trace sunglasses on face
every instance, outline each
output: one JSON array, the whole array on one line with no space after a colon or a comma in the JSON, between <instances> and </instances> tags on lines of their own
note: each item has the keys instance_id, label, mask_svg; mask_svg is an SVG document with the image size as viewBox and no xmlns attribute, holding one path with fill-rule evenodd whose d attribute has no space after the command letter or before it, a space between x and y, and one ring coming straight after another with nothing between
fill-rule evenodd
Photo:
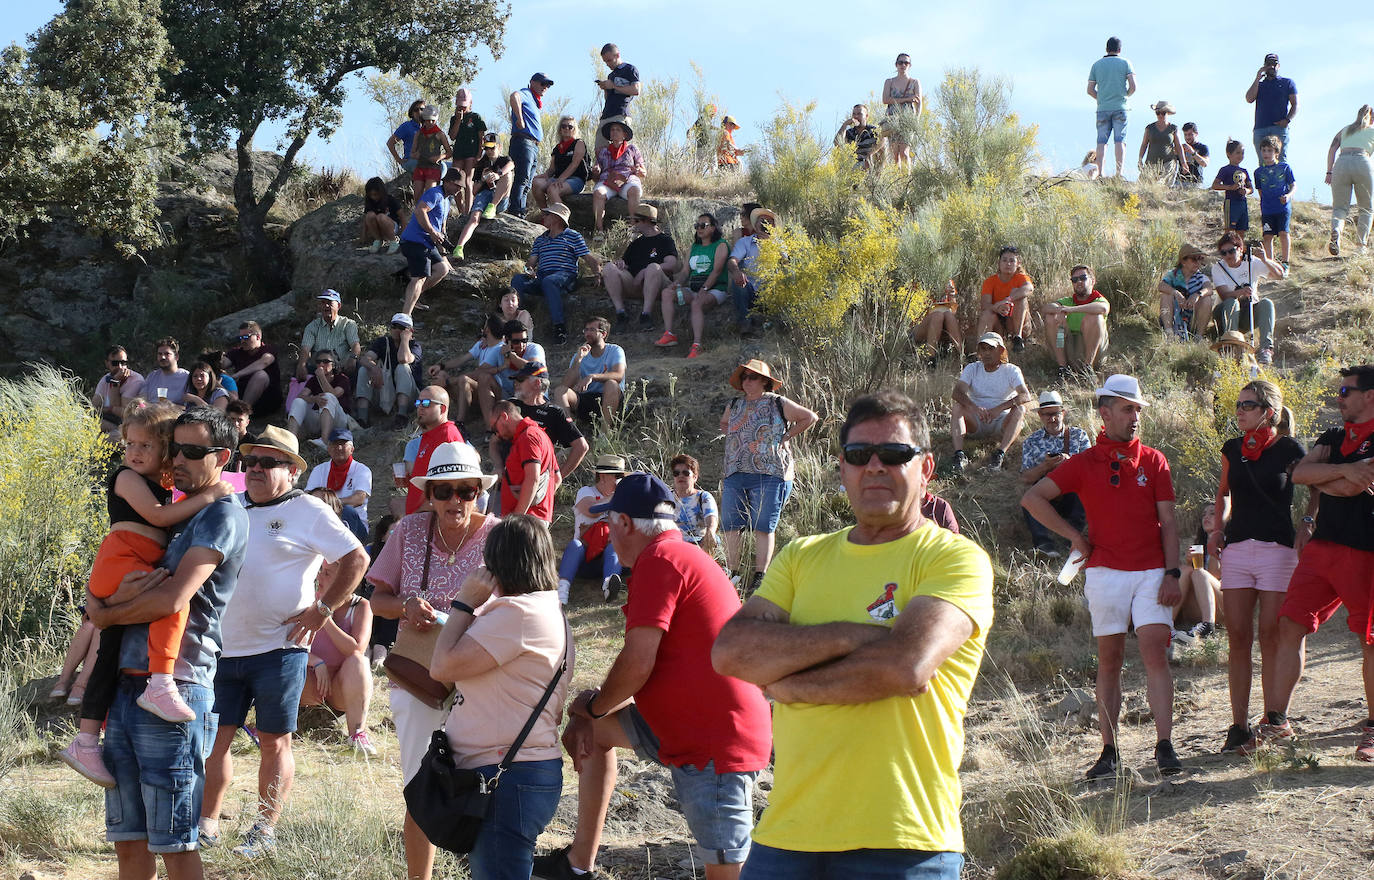
<instances>
[{"instance_id":1,"label":"sunglasses on face","mask_svg":"<svg viewBox=\"0 0 1374 880\"><path fill-rule=\"evenodd\" d=\"M321 360L316 362L317 366L333 366L335 362L331 360Z\"/></svg>"},{"instance_id":2,"label":"sunglasses on face","mask_svg":"<svg viewBox=\"0 0 1374 880\"><path fill-rule=\"evenodd\" d=\"M254 338L254 336L250 334L251 335L238 335L237 340L241 342L250 340Z\"/></svg>"},{"instance_id":3,"label":"sunglasses on face","mask_svg":"<svg viewBox=\"0 0 1374 880\"><path fill-rule=\"evenodd\" d=\"M861 444L854 443L842 446L842 457L846 463L856 466L867 466L875 453L882 464L890 466L904 465L925 451L922 447L901 443Z\"/></svg>"},{"instance_id":4,"label":"sunglasses on face","mask_svg":"<svg viewBox=\"0 0 1374 880\"><path fill-rule=\"evenodd\" d=\"M431 398L421 398L416 400L415 405L417 409L428 407L440 403L436 400Z\"/></svg>"},{"instance_id":5,"label":"sunglasses on face","mask_svg":"<svg viewBox=\"0 0 1374 880\"><path fill-rule=\"evenodd\" d=\"M447 501L456 495L459 500L467 502L473 501L477 497L481 490L479 486L466 485L457 487L446 483L430 484L429 493L434 500Z\"/></svg>"},{"instance_id":6,"label":"sunglasses on face","mask_svg":"<svg viewBox=\"0 0 1374 880\"><path fill-rule=\"evenodd\" d=\"M692 472L690 470L682 469L676 469L672 472L674 477L688 477L692 476Z\"/></svg>"},{"instance_id":7,"label":"sunglasses on face","mask_svg":"<svg viewBox=\"0 0 1374 880\"><path fill-rule=\"evenodd\" d=\"M129 362L126 358L122 360L111 360L108 362L110 366L127 366Z\"/></svg>"},{"instance_id":8,"label":"sunglasses on face","mask_svg":"<svg viewBox=\"0 0 1374 880\"><path fill-rule=\"evenodd\" d=\"M1256 401L1245 400L1236 402L1236 410L1242 410L1247 412L1260 409L1263 405Z\"/></svg>"},{"instance_id":9,"label":"sunglasses on face","mask_svg":"<svg viewBox=\"0 0 1374 880\"><path fill-rule=\"evenodd\" d=\"M224 451L228 447L218 446L208 446L193 444L183 444L172 442L168 444L168 456L174 460L179 454L188 460L195 461L203 460L206 456L219 451Z\"/></svg>"},{"instance_id":10,"label":"sunglasses on face","mask_svg":"<svg viewBox=\"0 0 1374 880\"><path fill-rule=\"evenodd\" d=\"M284 467L288 466L292 463L283 459L278 459L270 456L250 455L245 455L240 459L246 470L251 469L256 466L266 470L270 470L277 467Z\"/></svg>"},{"instance_id":11,"label":"sunglasses on face","mask_svg":"<svg viewBox=\"0 0 1374 880\"><path fill-rule=\"evenodd\" d=\"M1223 256L1228 256L1236 253L1239 248L1233 247L1222 249L1218 252Z\"/></svg>"},{"instance_id":12,"label":"sunglasses on face","mask_svg":"<svg viewBox=\"0 0 1374 880\"><path fill-rule=\"evenodd\" d=\"M710 228L713 226L708 222L698 222L694 224L694 228L698 230L703 229Z\"/></svg>"},{"instance_id":13,"label":"sunglasses on face","mask_svg":"<svg viewBox=\"0 0 1374 880\"><path fill-rule=\"evenodd\" d=\"M1089 276L1084 274L1077 275L1071 276L1070 280L1075 283L1087 283Z\"/></svg>"},{"instance_id":14,"label":"sunglasses on face","mask_svg":"<svg viewBox=\"0 0 1374 880\"><path fill-rule=\"evenodd\" d=\"M1352 394L1370 390L1373 389L1363 389L1356 386L1348 386L1344 385L1340 387L1338 394L1340 398L1345 398Z\"/></svg>"},{"instance_id":15,"label":"sunglasses on face","mask_svg":"<svg viewBox=\"0 0 1374 880\"><path fill-rule=\"evenodd\" d=\"M523 337L517 338L513 337L508 339L511 345L525 345L528 341L527 337Z\"/></svg>"}]
</instances>

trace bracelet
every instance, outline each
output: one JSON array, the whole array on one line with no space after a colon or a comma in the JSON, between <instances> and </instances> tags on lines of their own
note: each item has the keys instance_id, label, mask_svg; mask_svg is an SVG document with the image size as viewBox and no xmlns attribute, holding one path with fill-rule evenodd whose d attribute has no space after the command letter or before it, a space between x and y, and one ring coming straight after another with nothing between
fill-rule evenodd
<instances>
[{"instance_id":1,"label":"bracelet","mask_svg":"<svg viewBox=\"0 0 1374 880\"><path fill-rule=\"evenodd\" d=\"M460 611L475 616L475 609L468 604L456 599L450 602L450 609L454 611Z\"/></svg>"},{"instance_id":2,"label":"bracelet","mask_svg":"<svg viewBox=\"0 0 1374 880\"><path fill-rule=\"evenodd\" d=\"M325 661L321 659L316 661L316 662L311 664L311 668L317 668L326 665Z\"/></svg>"},{"instance_id":3,"label":"bracelet","mask_svg":"<svg viewBox=\"0 0 1374 880\"><path fill-rule=\"evenodd\" d=\"M593 710L592 705L597 696L601 693L599 691L587 701L585 708L587 713L591 718L596 719L604 718L607 713L605 712L598 714Z\"/></svg>"}]
</instances>

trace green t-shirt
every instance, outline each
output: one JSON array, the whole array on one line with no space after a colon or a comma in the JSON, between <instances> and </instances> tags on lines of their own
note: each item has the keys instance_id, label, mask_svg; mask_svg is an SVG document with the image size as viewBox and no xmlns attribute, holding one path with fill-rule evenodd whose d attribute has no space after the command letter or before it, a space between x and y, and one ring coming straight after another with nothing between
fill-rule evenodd
<instances>
[{"instance_id":1,"label":"green t-shirt","mask_svg":"<svg viewBox=\"0 0 1374 880\"><path fill-rule=\"evenodd\" d=\"M1072 294L1056 301L1060 306L1070 307L1084 305L1097 301L1106 301L1106 297L1096 290L1092 290L1088 297L1080 302ZM1066 320L1065 327L1067 333L1081 333L1084 315L1080 313L1071 313L1065 316Z\"/></svg>"},{"instance_id":2,"label":"green t-shirt","mask_svg":"<svg viewBox=\"0 0 1374 880\"><path fill-rule=\"evenodd\" d=\"M475 112L468 112L457 125L455 130L455 117L451 117L449 131L454 133L451 137L455 159L474 158L480 156L482 151L482 140L486 130L486 124L480 115Z\"/></svg>"},{"instance_id":3,"label":"green t-shirt","mask_svg":"<svg viewBox=\"0 0 1374 880\"><path fill-rule=\"evenodd\" d=\"M1095 62L1091 67L1089 80L1096 84L1097 94L1097 109L1100 112L1128 110L1127 79L1133 72L1130 62L1118 55L1106 55Z\"/></svg>"},{"instance_id":4,"label":"green t-shirt","mask_svg":"<svg viewBox=\"0 0 1374 880\"><path fill-rule=\"evenodd\" d=\"M718 248L723 246L727 248L728 258L728 244L723 240L704 244L695 241L689 255L688 262L690 269L690 281L704 284L705 279L709 276L714 265L715 256ZM727 289L728 275L723 266L711 289L723 291Z\"/></svg>"}]
</instances>

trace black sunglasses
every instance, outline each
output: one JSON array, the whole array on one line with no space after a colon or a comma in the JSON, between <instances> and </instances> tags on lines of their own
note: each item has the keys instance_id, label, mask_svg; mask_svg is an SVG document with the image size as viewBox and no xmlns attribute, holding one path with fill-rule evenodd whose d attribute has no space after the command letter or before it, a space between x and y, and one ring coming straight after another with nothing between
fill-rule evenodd
<instances>
[{"instance_id":1,"label":"black sunglasses","mask_svg":"<svg viewBox=\"0 0 1374 880\"><path fill-rule=\"evenodd\" d=\"M255 335L250 334L246 335L239 335L237 338L238 341L247 341L255 337L253 336Z\"/></svg>"},{"instance_id":2,"label":"black sunglasses","mask_svg":"<svg viewBox=\"0 0 1374 880\"><path fill-rule=\"evenodd\" d=\"M1222 249L1218 252L1223 256L1228 256L1237 252L1238 248L1234 247Z\"/></svg>"},{"instance_id":3,"label":"black sunglasses","mask_svg":"<svg viewBox=\"0 0 1374 880\"><path fill-rule=\"evenodd\" d=\"M528 343L528 337L512 337L508 340L511 345L523 345Z\"/></svg>"},{"instance_id":4,"label":"black sunglasses","mask_svg":"<svg viewBox=\"0 0 1374 880\"><path fill-rule=\"evenodd\" d=\"M473 501L481 492L480 486L465 485L456 487L447 483L438 483L429 485L429 494L434 500L445 501L449 500L456 494L460 501Z\"/></svg>"},{"instance_id":5,"label":"black sunglasses","mask_svg":"<svg viewBox=\"0 0 1374 880\"><path fill-rule=\"evenodd\" d=\"M1082 275L1075 275L1070 277L1071 281L1076 283L1088 281L1089 276L1084 274Z\"/></svg>"},{"instance_id":6,"label":"black sunglasses","mask_svg":"<svg viewBox=\"0 0 1374 880\"><path fill-rule=\"evenodd\" d=\"M672 473L674 477L684 477L691 476L692 472L687 469L674 469Z\"/></svg>"},{"instance_id":7,"label":"black sunglasses","mask_svg":"<svg viewBox=\"0 0 1374 880\"><path fill-rule=\"evenodd\" d=\"M1244 400L1246 401L1237 401L1236 406L1238 410L1250 411L1260 409L1263 405L1256 401Z\"/></svg>"},{"instance_id":8,"label":"black sunglasses","mask_svg":"<svg viewBox=\"0 0 1374 880\"><path fill-rule=\"evenodd\" d=\"M110 360L109 363L112 366L127 366L130 362L126 359L122 360Z\"/></svg>"},{"instance_id":9,"label":"black sunglasses","mask_svg":"<svg viewBox=\"0 0 1374 880\"><path fill-rule=\"evenodd\" d=\"M432 398L420 398L415 401L415 406L417 409L424 408L440 403L440 402Z\"/></svg>"},{"instance_id":10,"label":"black sunglasses","mask_svg":"<svg viewBox=\"0 0 1374 880\"><path fill-rule=\"evenodd\" d=\"M179 454L188 460L195 461L203 460L206 456L219 451L225 451L228 447L218 446L208 446L193 444L183 444L172 442L168 446L168 457L174 460Z\"/></svg>"},{"instance_id":11,"label":"black sunglasses","mask_svg":"<svg viewBox=\"0 0 1374 880\"><path fill-rule=\"evenodd\" d=\"M711 228L713 224L709 223L698 222L694 224L694 229L702 229Z\"/></svg>"},{"instance_id":12,"label":"black sunglasses","mask_svg":"<svg viewBox=\"0 0 1374 880\"><path fill-rule=\"evenodd\" d=\"M290 461L269 456L255 455L243 455L240 460L246 470L256 466L260 467L264 470L270 470L277 467L286 467L292 464Z\"/></svg>"},{"instance_id":13,"label":"black sunglasses","mask_svg":"<svg viewBox=\"0 0 1374 880\"><path fill-rule=\"evenodd\" d=\"M1342 385L1339 389L1339 395L1342 399L1353 393L1358 393L1374 389L1362 388L1355 386Z\"/></svg>"},{"instance_id":14,"label":"black sunglasses","mask_svg":"<svg viewBox=\"0 0 1374 880\"><path fill-rule=\"evenodd\" d=\"M864 466L870 463L875 453L882 464L891 466L904 465L925 451L922 447L901 443L864 444L853 443L842 446L842 457L846 463L856 466Z\"/></svg>"}]
</instances>

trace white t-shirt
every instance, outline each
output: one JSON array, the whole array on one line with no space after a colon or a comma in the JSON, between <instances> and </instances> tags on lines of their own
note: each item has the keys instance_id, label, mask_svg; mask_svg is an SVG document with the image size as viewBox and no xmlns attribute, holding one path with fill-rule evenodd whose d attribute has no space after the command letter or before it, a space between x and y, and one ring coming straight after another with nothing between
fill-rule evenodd
<instances>
[{"instance_id":1,"label":"white t-shirt","mask_svg":"<svg viewBox=\"0 0 1374 880\"><path fill-rule=\"evenodd\" d=\"M1022 372L1016 365L1008 363L1000 365L995 371L988 372L980 361L965 366L960 375L960 380L970 386L969 396L977 406L984 408L995 407L1016 396L1016 389L1025 384Z\"/></svg>"},{"instance_id":2,"label":"white t-shirt","mask_svg":"<svg viewBox=\"0 0 1374 880\"><path fill-rule=\"evenodd\" d=\"M607 512L585 518L577 507L587 498L593 499L592 504L600 503L606 498L593 486L583 486L576 494L574 504L575 528L574 534L580 538L585 530L591 525L607 518Z\"/></svg>"},{"instance_id":3,"label":"white t-shirt","mask_svg":"<svg viewBox=\"0 0 1374 880\"><path fill-rule=\"evenodd\" d=\"M372 492L372 474L369 468L355 458L351 463L342 489L336 492L342 500L360 490L370 496ZM326 488L331 463L327 461L312 469L305 488L307 492L317 488ZM367 500L359 505L348 505L360 514L364 521L367 522Z\"/></svg>"},{"instance_id":4,"label":"white t-shirt","mask_svg":"<svg viewBox=\"0 0 1374 880\"><path fill-rule=\"evenodd\" d=\"M292 625L283 622L314 604L316 577L323 562L333 563L362 545L325 503L305 493L277 504L247 507L249 527L243 566L235 589L224 611L222 622L223 657L251 656L298 645L286 641ZM247 506L246 494L239 499Z\"/></svg>"},{"instance_id":5,"label":"white t-shirt","mask_svg":"<svg viewBox=\"0 0 1374 880\"><path fill-rule=\"evenodd\" d=\"M1243 261L1239 267L1223 266L1224 260L1219 259L1211 268L1212 283L1218 288L1224 286L1236 288L1249 284L1254 291L1255 297L1259 297L1258 281L1268 277L1269 269L1261 259L1253 256L1247 261Z\"/></svg>"}]
</instances>

